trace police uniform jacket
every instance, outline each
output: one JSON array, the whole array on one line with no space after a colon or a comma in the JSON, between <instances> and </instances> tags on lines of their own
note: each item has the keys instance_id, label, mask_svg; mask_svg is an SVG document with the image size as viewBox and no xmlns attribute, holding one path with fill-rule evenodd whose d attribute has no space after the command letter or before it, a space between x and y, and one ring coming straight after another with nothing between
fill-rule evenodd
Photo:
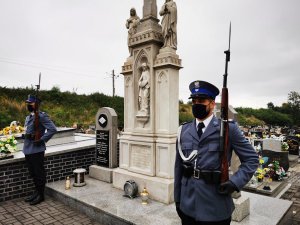
<instances>
[{"instance_id":1,"label":"police uniform jacket","mask_svg":"<svg viewBox=\"0 0 300 225\"><path fill-rule=\"evenodd\" d=\"M234 209L234 205L231 195L222 195L218 193L218 184L208 184L202 179L195 179L193 176L188 178L183 175L182 160L178 152L178 142L177 144L175 166L175 175L174 198L175 202L180 202L180 209L187 215L198 221L218 221L228 219L231 215ZM199 170L220 170L221 160L220 154L223 150L219 148L220 136L220 127L219 120L214 116L199 140L197 132L195 119L189 123L182 125L182 130L180 138L181 146L183 154L187 157L193 150L198 150L196 165ZM230 161L233 149L241 161L241 164L237 172L230 177L230 181L240 190L252 177L258 166L258 157L255 151L249 142L244 138L236 123L229 123L229 138L228 163Z\"/></svg>"},{"instance_id":2,"label":"police uniform jacket","mask_svg":"<svg viewBox=\"0 0 300 225\"><path fill-rule=\"evenodd\" d=\"M24 155L32 154L44 151L46 150L46 146L45 144L57 131L56 127L49 117L45 112L39 112L39 129L41 137L41 141L42 139L44 141L41 145L37 146L33 144L34 140L34 138L25 138L24 142L23 151ZM29 134L34 135L35 125L34 127L35 116L34 114L30 114L30 115L26 117L25 122L25 136Z\"/></svg>"}]
</instances>

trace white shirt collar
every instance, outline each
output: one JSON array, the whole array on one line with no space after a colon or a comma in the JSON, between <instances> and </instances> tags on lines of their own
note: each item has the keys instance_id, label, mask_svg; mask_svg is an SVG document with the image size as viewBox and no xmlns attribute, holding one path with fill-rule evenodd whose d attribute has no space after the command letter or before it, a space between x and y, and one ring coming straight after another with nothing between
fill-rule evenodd
<instances>
[{"instance_id":1,"label":"white shirt collar","mask_svg":"<svg viewBox=\"0 0 300 225\"><path fill-rule=\"evenodd\" d=\"M202 122L203 122L205 126L202 130L204 132L207 127L211 121L214 115L213 112L209 117L202 121L198 121L200 120L196 119L196 130L197 128L199 123Z\"/></svg>"}]
</instances>

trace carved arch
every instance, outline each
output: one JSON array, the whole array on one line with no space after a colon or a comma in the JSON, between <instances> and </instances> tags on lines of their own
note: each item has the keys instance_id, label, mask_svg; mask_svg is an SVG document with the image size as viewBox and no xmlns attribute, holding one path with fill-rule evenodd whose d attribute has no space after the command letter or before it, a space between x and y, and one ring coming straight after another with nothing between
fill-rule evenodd
<instances>
[{"instance_id":1,"label":"carved arch","mask_svg":"<svg viewBox=\"0 0 300 225\"><path fill-rule=\"evenodd\" d=\"M163 83L163 82L167 83L168 81L167 75L166 75L164 71L161 71L158 76L158 78L157 82L159 83Z\"/></svg>"}]
</instances>

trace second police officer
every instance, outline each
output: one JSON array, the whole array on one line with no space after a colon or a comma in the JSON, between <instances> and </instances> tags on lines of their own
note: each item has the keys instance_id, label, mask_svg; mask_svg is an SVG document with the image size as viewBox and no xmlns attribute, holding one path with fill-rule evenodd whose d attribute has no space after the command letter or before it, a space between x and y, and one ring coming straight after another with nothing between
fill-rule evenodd
<instances>
[{"instance_id":1,"label":"second police officer","mask_svg":"<svg viewBox=\"0 0 300 225\"><path fill-rule=\"evenodd\" d=\"M35 189L33 194L25 198L25 202L29 202L31 206L38 204L44 200L44 192L46 181L46 175L44 165L44 158L46 147L46 143L57 131L56 127L49 117L46 113L37 111L36 115L38 115L38 132L35 131L35 115L34 110L38 109L38 105L41 101L34 96L30 94L26 102L27 108L30 114L26 117L25 124L25 130L23 152L25 156L25 160L28 168L29 173L33 179ZM38 133L40 137L38 139L34 136Z\"/></svg>"}]
</instances>

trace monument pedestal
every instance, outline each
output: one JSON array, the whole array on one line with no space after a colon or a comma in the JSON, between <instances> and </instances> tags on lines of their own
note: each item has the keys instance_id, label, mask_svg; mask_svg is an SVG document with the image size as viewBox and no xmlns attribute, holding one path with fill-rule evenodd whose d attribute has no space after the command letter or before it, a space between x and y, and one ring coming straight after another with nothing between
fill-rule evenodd
<instances>
[{"instance_id":1,"label":"monument pedestal","mask_svg":"<svg viewBox=\"0 0 300 225\"><path fill-rule=\"evenodd\" d=\"M149 198L167 204L174 202L174 179L170 179L157 177L153 177L136 173L128 171L124 169L123 169L118 168L113 171L113 187L120 189L123 189L124 185L127 180L134 180L137 184L139 188L139 194L142 190L142 188L146 187L146 188L149 193Z\"/></svg>"},{"instance_id":2,"label":"monument pedestal","mask_svg":"<svg viewBox=\"0 0 300 225\"><path fill-rule=\"evenodd\" d=\"M95 165L93 165L89 167L89 176L95 179L109 183L112 183L113 179L112 180L113 173L113 169L111 168L107 168Z\"/></svg>"}]
</instances>

